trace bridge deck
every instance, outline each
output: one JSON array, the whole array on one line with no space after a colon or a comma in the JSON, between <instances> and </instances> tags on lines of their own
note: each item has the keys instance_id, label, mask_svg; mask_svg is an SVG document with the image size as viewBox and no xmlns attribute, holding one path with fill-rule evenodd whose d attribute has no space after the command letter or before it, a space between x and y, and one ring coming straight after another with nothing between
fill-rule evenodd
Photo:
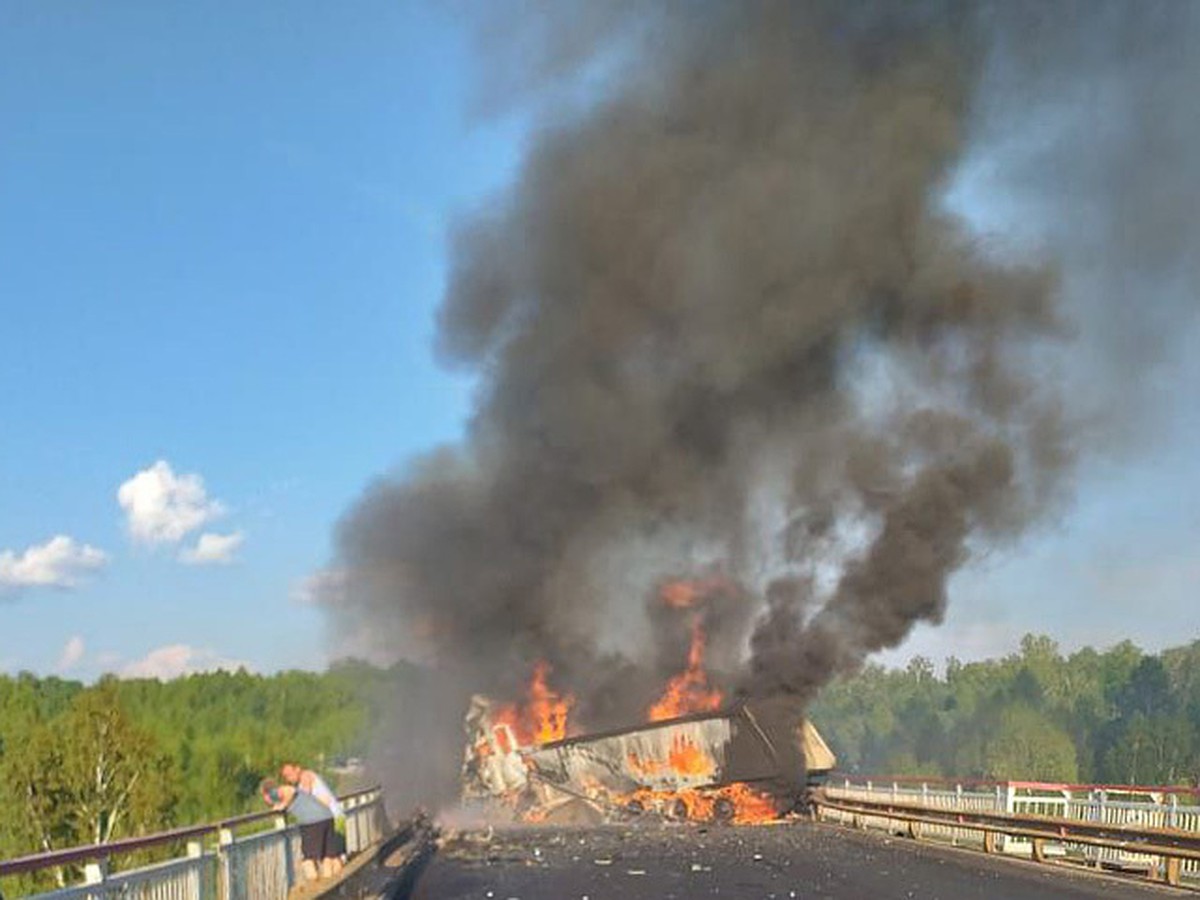
<instances>
[{"instance_id":1,"label":"bridge deck","mask_svg":"<svg viewBox=\"0 0 1200 900\"><path fill-rule=\"evenodd\" d=\"M1181 892L1058 866L984 856L980 853L807 822L771 826L702 828L690 825L611 826L568 830L534 829L498 831L491 838L471 831L450 841L435 857L414 890L417 900L455 900L461 898L504 900L632 900L636 898L693 898L711 896L746 898L822 898L852 900L863 898L960 898L1046 900L1053 898L1158 898L1182 896Z\"/></svg>"}]
</instances>

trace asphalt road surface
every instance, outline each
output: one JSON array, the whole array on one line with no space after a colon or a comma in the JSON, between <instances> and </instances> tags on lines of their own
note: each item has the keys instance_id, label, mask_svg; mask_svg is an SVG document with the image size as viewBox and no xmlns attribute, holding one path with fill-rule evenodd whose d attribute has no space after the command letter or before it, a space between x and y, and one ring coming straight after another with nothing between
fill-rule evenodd
<instances>
[{"instance_id":1,"label":"asphalt road surface","mask_svg":"<svg viewBox=\"0 0 1200 900\"><path fill-rule=\"evenodd\" d=\"M421 876L411 896L421 900L637 900L641 898L822 898L860 900L864 898L1030 900L1054 898L1153 898L1188 897L1194 894L1051 864L992 857L973 851L825 825L793 823L758 827L700 827L693 825L606 826L589 828L504 830L492 833L468 832L449 837Z\"/></svg>"}]
</instances>

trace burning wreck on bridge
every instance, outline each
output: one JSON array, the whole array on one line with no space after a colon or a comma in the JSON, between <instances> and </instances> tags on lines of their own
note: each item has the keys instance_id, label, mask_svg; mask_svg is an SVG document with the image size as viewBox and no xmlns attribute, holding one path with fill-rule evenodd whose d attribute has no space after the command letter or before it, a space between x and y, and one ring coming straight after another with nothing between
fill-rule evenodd
<instances>
[{"instance_id":1,"label":"burning wreck on bridge","mask_svg":"<svg viewBox=\"0 0 1200 900\"><path fill-rule=\"evenodd\" d=\"M602 818L650 813L667 818L743 824L770 820L793 809L802 801L805 788L833 768L835 758L811 722L801 718L774 718L771 711L745 702L725 712L705 713L522 747L511 725L493 718L493 706L486 698L476 696L466 719L468 738L463 770L463 799L527 822L554 821L580 816Z\"/></svg>"},{"instance_id":2,"label":"burning wreck on bridge","mask_svg":"<svg viewBox=\"0 0 1200 900\"><path fill-rule=\"evenodd\" d=\"M535 663L523 702L501 704L479 694L473 697L465 720L466 744L462 774L464 803L520 821L533 822L654 815L666 818L740 824L770 820L801 805L807 787L834 767L835 758L799 705L780 698L725 703L725 694L711 683L704 666L705 639L703 602L709 587L701 582L671 582L658 592L664 604L673 609L690 611L686 668L669 679L661 696L647 709L647 723L593 733L578 733L569 718L575 699L550 687L550 667L543 661Z\"/></svg>"},{"instance_id":3,"label":"burning wreck on bridge","mask_svg":"<svg viewBox=\"0 0 1200 900\"><path fill-rule=\"evenodd\" d=\"M323 595L339 638L363 656L428 666L378 741L390 796L441 808L456 793L505 802L519 819L546 815L563 796L600 811L641 808L706 818L750 816L750 795L786 807L808 776L832 764L803 713L833 679L855 675L879 652L902 645L915 625L944 620L952 578L994 550L1012 547L1055 512L1067 495L1085 421L1060 390L1060 356L1071 328L1055 260L991 245L946 200L980 127L976 93L996 81L986 54L1003 16L977 15L954 4L786 3L618 5L594 17L567 0L487 32L529 64L527 94L506 77L496 79L546 112L509 187L453 227L438 327L438 353L477 378L472 413L460 439L432 449L372 483L339 524L336 575ZM711 581L703 599L686 583L649 595L666 578ZM460 771L461 715L469 704L468 755ZM1006 48L1028 43L1005 31Z\"/></svg>"}]
</instances>

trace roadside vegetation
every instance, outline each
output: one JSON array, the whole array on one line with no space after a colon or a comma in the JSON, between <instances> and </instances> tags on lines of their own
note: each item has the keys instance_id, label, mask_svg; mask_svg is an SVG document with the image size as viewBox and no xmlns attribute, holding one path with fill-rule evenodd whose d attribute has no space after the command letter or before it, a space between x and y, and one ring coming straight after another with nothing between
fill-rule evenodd
<instances>
[{"instance_id":1,"label":"roadside vegetation","mask_svg":"<svg viewBox=\"0 0 1200 900\"><path fill-rule=\"evenodd\" d=\"M812 718L839 757L839 768L871 774L1155 785L1196 785L1200 774L1200 641L1152 656L1127 641L1101 652L1088 647L1065 656L1048 636L1026 635L1019 652L1001 659L965 664L951 659L940 674L929 660L915 657L903 671L873 667L827 688L812 709Z\"/></svg>"},{"instance_id":2,"label":"roadside vegetation","mask_svg":"<svg viewBox=\"0 0 1200 900\"><path fill-rule=\"evenodd\" d=\"M256 791L261 777L274 773L284 758L296 758L336 776L337 762L366 755L373 725L396 720L398 698L422 679L422 670L403 664L386 670L348 661L321 673L290 671L268 676L217 671L171 681L102 679L94 685L24 673L0 680L0 858L153 832L173 826L210 821L263 807ZM951 660L942 672L918 656L903 671L874 667L828 687L811 714L846 770L875 774L1153 784L1195 784L1200 772L1200 642L1152 656L1126 641L1102 652L1087 647L1065 657L1048 637L1029 635L1018 653L1001 659L967 664Z\"/></svg>"},{"instance_id":3,"label":"roadside vegetation","mask_svg":"<svg viewBox=\"0 0 1200 900\"><path fill-rule=\"evenodd\" d=\"M243 671L199 674L167 682L105 678L92 685L26 673L0 677L0 834L0 858L155 832L170 827L206 822L264 808L257 789L262 777L274 774L284 759L297 759L324 771L336 785L338 763L366 755L370 721L379 721L389 697L412 671L407 665L385 670L349 661L322 673L290 671L264 677ZM5 884L6 893L17 894L16 884ZM341 779L341 790L358 786Z\"/></svg>"}]
</instances>

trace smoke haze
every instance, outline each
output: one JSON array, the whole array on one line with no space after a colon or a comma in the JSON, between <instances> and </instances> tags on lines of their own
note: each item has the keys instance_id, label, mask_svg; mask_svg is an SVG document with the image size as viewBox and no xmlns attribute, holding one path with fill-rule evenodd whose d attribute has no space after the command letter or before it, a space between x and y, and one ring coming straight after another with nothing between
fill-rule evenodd
<instances>
[{"instance_id":1,"label":"smoke haze","mask_svg":"<svg viewBox=\"0 0 1200 900\"><path fill-rule=\"evenodd\" d=\"M482 108L528 103L541 112L526 157L512 188L455 228L440 330L441 353L479 375L478 402L463 445L440 448L369 487L338 528L339 567L346 573L330 620L346 634L360 631L441 673L420 701L449 723L473 690L514 697L538 658L550 662L552 684L578 695L577 716L591 728L637 721L686 647L686 623L648 602L664 579L716 574L728 584L710 598L709 646L726 686L746 695L807 700L834 676L855 671L874 652L901 643L915 622L942 619L948 577L984 550L1016 539L1065 499L1089 407L1059 390L1075 339L1110 335L1113 310L1137 323L1137 340L1084 354L1093 373L1158 348L1170 322L1194 309L1197 180L1194 176L1195 114L1184 38L1197 30L1187 5L1010 5L749 2L733 4L525 4L485 23L479 57L492 65ZM1012 164L1005 171L1044 223L1036 253L995 253L942 202L959 167L989 147ZM1077 167L1084 135L1028 123L1069 105L1090 79L1104 78L1097 101L1130 112ZM1161 168L1149 164L1137 96L1154 88L1150 127L1170 149ZM459 735L447 725L413 739L411 752L459 757ZM1070 268L1097 256L1119 285L1088 293ZM1154 284L1185 285L1156 304Z\"/></svg>"}]
</instances>

